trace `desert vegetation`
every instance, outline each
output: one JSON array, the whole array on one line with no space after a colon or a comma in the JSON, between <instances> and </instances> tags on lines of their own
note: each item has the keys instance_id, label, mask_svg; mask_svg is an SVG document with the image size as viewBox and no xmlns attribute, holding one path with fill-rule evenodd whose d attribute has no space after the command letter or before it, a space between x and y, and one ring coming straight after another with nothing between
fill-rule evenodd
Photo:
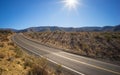
<instances>
[{"instance_id":1,"label":"desert vegetation","mask_svg":"<svg viewBox=\"0 0 120 75\"><path fill-rule=\"evenodd\" d=\"M78 54L91 57L98 58L106 59L111 60L120 61L120 32L67 32L59 31L51 32L45 31L47 32L28 32L24 33L25 36L31 38L29 39L39 40L40 43L45 45L53 47L62 49L63 50Z\"/></svg>"},{"instance_id":2,"label":"desert vegetation","mask_svg":"<svg viewBox=\"0 0 120 75\"><path fill-rule=\"evenodd\" d=\"M5 31L1 30L0 33L0 75L55 75L55 71L48 66L47 59L35 56L35 55L30 54L30 55L26 52L24 51L11 41L11 37L14 33L10 31Z\"/></svg>"}]
</instances>

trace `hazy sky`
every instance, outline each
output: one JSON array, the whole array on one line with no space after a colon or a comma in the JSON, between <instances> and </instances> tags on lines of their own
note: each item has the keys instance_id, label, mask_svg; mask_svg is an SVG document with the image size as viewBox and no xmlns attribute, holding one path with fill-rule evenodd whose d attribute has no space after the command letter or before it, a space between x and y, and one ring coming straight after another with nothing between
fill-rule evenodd
<instances>
[{"instance_id":1,"label":"hazy sky","mask_svg":"<svg viewBox=\"0 0 120 75\"><path fill-rule=\"evenodd\" d=\"M70 5L66 6L64 6L68 4L64 2L69 0L0 0L0 28L10 28L21 29L30 27L41 26L52 26L69 27L76 27L93 26L98 26L115 25L120 24L120 0L78 0L78 3L71 3L71 4L68 2ZM70 7L71 5L71 9Z\"/></svg>"}]
</instances>

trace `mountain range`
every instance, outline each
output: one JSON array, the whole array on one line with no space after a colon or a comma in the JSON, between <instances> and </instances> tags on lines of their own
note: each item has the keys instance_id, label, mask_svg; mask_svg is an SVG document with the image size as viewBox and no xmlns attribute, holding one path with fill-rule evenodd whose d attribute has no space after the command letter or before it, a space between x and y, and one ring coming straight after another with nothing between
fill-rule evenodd
<instances>
[{"instance_id":1,"label":"mountain range","mask_svg":"<svg viewBox=\"0 0 120 75\"><path fill-rule=\"evenodd\" d=\"M120 31L120 24L115 26L111 26L97 27L81 27L77 28L69 27L64 27L50 26L44 26L36 27L32 27L20 30L13 29L7 28L3 29L2 27L0 30L2 29L3 30L7 30L5 29L10 30L11 30L15 32L38 32L51 31L51 32L55 31L59 31L72 32L82 32L86 31L91 32L97 32L95 31L99 32L110 31Z\"/></svg>"},{"instance_id":2,"label":"mountain range","mask_svg":"<svg viewBox=\"0 0 120 75\"><path fill-rule=\"evenodd\" d=\"M120 31L120 25L115 25L117 26L111 26L97 27L82 27L78 28L68 27L69 28L65 27L62 27L50 26L36 27L32 27L18 31L21 32L27 32L31 31L36 32L51 31L60 31L71 32L75 32L88 31L92 31L90 32L95 31Z\"/></svg>"}]
</instances>

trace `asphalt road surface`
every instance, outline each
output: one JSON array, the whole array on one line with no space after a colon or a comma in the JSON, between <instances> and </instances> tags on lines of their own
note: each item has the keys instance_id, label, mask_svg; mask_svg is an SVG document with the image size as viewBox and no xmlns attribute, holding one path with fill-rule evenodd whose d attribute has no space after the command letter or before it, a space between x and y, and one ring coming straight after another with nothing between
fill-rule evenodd
<instances>
[{"instance_id":1,"label":"asphalt road surface","mask_svg":"<svg viewBox=\"0 0 120 75\"><path fill-rule=\"evenodd\" d=\"M65 71L70 71L67 73L71 73L73 75L120 75L120 66L115 65L108 63L107 63L93 59L77 55L65 52L58 49L51 48L40 44L25 38L22 34L18 34L14 35L12 39L16 44L29 51L39 56L45 57L46 58L51 62L54 64L58 64L62 65L63 68L67 70Z\"/></svg>"}]
</instances>

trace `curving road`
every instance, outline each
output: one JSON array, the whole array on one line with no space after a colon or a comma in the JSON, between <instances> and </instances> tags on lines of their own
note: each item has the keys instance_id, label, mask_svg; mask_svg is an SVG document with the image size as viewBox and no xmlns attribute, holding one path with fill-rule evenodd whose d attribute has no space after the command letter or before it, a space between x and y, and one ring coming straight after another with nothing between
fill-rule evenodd
<instances>
[{"instance_id":1,"label":"curving road","mask_svg":"<svg viewBox=\"0 0 120 75\"><path fill-rule=\"evenodd\" d=\"M73 54L62 51L58 49L51 48L40 44L30 40L31 39L27 39L21 34L18 34L14 35L12 39L14 43L15 42L18 45L27 50L35 54L40 56L45 57L51 62L54 64L61 64L64 69L65 70L72 75L120 75L120 66L115 65L103 62L89 58L81 56L80 56Z\"/></svg>"}]
</instances>

